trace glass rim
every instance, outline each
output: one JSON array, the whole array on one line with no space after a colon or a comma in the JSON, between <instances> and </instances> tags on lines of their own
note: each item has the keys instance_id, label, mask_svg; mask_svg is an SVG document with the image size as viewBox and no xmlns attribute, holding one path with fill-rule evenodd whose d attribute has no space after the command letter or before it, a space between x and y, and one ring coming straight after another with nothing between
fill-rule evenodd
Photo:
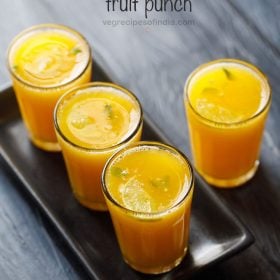
<instances>
[{"instance_id":1,"label":"glass rim","mask_svg":"<svg viewBox=\"0 0 280 280\"><path fill-rule=\"evenodd\" d=\"M271 91L271 87L268 79L264 73L258 67L254 65L249 62L243 60L230 58L221 58L223 59L218 59L210 61L206 63L202 64L196 68L191 73L187 78L184 87L184 99L188 104L192 111L197 116L205 122L212 125L217 126L224 128L229 128L239 126L251 121L255 119L263 113L269 106L271 102L272 96ZM254 72L260 79L264 83L265 89L266 95L267 93L267 98L264 105L256 113L249 117L243 120L229 123L223 122L214 121L200 114L193 106L190 101L189 94L189 90L190 84L193 78L197 75L204 69L213 65L218 65L222 63L226 63L240 65Z\"/></svg>"},{"instance_id":2,"label":"glass rim","mask_svg":"<svg viewBox=\"0 0 280 280\"><path fill-rule=\"evenodd\" d=\"M187 198L192 191L194 187L194 171L189 159L178 149L168 144L161 143L156 141L139 141L141 142L134 143L118 151L111 156L107 161L103 169L101 177L102 189L104 194L109 201L118 208L127 213L135 216L140 218L143 217L158 218L165 214L173 211L179 207ZM176 156L179 156L186 165L189 171L190 175L190 179L188 185L188 189L187 190L180 200L173 205L163 210L154 212L150 212L137 211L129 209L122 205L114 199L108 190L106 184L106 176L108 169L111 164L115 159L123 154L128 151L140 147L146 147L154 147L162 149L162 150L166 150Z\"/></svg>"},{"instance_id":3,"label":"glass rim","mask_svg":"<svg viewBox=\"0 0 280 280\"><path fill-rule=\"evenodd\" d=\"M60 24L48 23L42 24L37 24L23 30L14 37L11 42L7 50L6 57L6 63L9 73L18 81L26 86L30 88L47 91L50 90L60 89L67 86L72 83L79 79L85 72L91 64L92 56L92 51L89 43L85 37L81 33L74 29L68 26ZM48 29L57 30L62 30L72 34L85 43L88 53L88 58L87 62L85 66L74 78L59 85L51 86L39 86L29 82L24 79L14 71L10 64L10 58L11 52L18 41L23 37L34 31Z\"/></svg>"},{"instance_id":4,"label":"glass rim","mask_svg":"<svg viewBox=\"0 0 280 280\"><path fill-rule=\"evenodd\" d=\"M113 83L107 82L91 82L78 86L74 87L69 90L60 97L57 102L55 106L53 115L54 119L54 124L56 132L61 136L63 140L73 147L89 152L104 152L116 149L116 148L120 147L130 141L137 133L141 127L143 122L143 110L140 102L136 96L132 92L125 88L119 85ZM78 90L82 90L88 88L100 88L98 87L113 88L120 91L134 100L138 107L139 111L139 119L137 124L133 130L127 136L127 137L120 142L114 145L104 148L90 148L79 145L68 139L64 134L60 128L58 122L57 117L57 113L62 101L69 96L74 95Z\"/></svg>"}]
</instances>

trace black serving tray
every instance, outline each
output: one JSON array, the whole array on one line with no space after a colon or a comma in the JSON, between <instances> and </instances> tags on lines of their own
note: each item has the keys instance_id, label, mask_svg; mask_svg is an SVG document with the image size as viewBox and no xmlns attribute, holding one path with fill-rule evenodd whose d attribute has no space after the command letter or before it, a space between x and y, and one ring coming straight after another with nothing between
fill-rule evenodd
<instances>
[{"instance_id":1,"label":"black serving tray","mask_svg":"<svg viewBox=\"0 0 280 280\"><path fill-rule=\"evenodd\" d=\"M109 214L105 212L90 211L78 204L72 195L63 160L60 153L48 153L34 147L29 141L19 113L12 87L5 87L0 94L0 152L11 168L24 185L26 189L53 223L85 267L93 279L112 279L112 275L117 279L129 280L134 279L184 279L195 272L212 264L232 256L252 244L254 239L250 233L240 221L225 206L217 197L211 189L200 177L196 175L195 189L192 210L189 252L181 264L171 272L156 276L148 276L134 271L123 262L114 232ZM172 144L152 122L145 114L143 140L154 140ZM94 80L105 81L109 80L98 65L94 65Z\"/></svg>"}]
</instances>

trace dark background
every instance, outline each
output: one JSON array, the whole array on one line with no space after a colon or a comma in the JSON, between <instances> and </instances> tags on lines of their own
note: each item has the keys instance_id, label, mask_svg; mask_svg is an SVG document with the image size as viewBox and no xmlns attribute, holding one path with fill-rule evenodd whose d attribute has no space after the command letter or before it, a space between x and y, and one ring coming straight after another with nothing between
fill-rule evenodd
<instances>
[{"instance_id":1,"label":"dark background","mask_svg":"<svg viewBox=\"0 0 280 280\"><path fill-rule=\"evenodd\" d=\"M14 36L25 28L38 23L58 23L70 26L82 32L92 46L94 59L101 65L112 80L132 90L139 98L147 112L167 136L188 155L190 154L182 97L185 80L192 70L200 64L217 58L230 57L245 59L258 66L266 73L271 82L273 93L273 100L263 140L260 168L253 180L241 188L232 190L215 190L218 195L240 218L254 234L256 241L251 247L227 261L220 263L197 275L195 279L266 279L280 279L280 138L279 133L280 111L280 19L280 0L193 0L192 13L157 13L149 14L149 19L164 20L190 20L188 25L155 25L143 26L119 25L114 27L104 24L104 20L145 19L143 7L139 4L138 11L130 13L107 13L105 0L0 0L0 87L10 82L5 65L5 56L8 45ZM76 258L53 227L26 193L21 190L22 185L15 179L3 159L0 159L0 280L17 279L86 279L87 275Z\"/></svg>"}]
</instances>

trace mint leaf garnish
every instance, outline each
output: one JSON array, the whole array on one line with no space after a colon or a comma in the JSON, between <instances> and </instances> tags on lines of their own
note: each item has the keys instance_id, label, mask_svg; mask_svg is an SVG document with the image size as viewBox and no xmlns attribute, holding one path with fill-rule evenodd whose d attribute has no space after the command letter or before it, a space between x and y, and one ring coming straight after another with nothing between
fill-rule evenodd
<instances>
[{"instance_id":1,"label":"mint leaf garnish","mask_svg":"<svg viewBox=\"0 0 280 280\"><path fill-rule=\"evenodd\" d=\"M113 113L112 106L110 104L106 104L104 108L104 109L106 113L108 118L111 119L113 118Z\"/></svg>"},{"instance_id":2,"label":"mint leaf garnish","mask_svg":"<svg viewBox=\"0 0 280 280\"><path fill-rule=\"evenodd\" d=\"M226 76L228 80L233 80L234 79L234 75L231 73L233 72L231 72L227 69L226 68L222 68L222 69Z\"/></svg>"},{"instance_id":3,"label":"mint leaf garnish","mask_svg":"<svg viewBox=\"0 0 280 280\"><path fill-rule=\"evenodd\" d=\"M80 48L76 47L72 49L71 48L70 53L71 55L75 55L82 52L82 50Z\"/></svg>"},{"instance_id":4,"label":"mint leaf garnish","mask_svg":"<svg viewBox=\"0 0 280 280\"><path fill-rule=\"evenodd\" d=\"M114 166L114 167L111 168L111 174L116 177L122 177L127 175L128 173L127 171L119 167Z\"/></svg>"}]
</instances>

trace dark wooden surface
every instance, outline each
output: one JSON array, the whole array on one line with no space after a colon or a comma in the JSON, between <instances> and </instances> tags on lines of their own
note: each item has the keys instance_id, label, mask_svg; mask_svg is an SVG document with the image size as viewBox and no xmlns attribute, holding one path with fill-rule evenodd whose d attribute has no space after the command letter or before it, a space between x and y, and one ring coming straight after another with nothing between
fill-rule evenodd
<instances>
[{"instance_id":1,"label":"dark wooden surface","mask_svg":"<svg viewBox=\"0 0 280 280\"><path fill-rule=\"evenodd\" d=\"M5 65L5 56L7 47L12 38L23 29L37 23L52 22L66 24L82 32L88 39L93 48L94 58L102 66L112 79L134 91L144 105L145 109L166 135L172 138L174 143L190 156L189 143L182 99L183 86L187 76L195 67L204 62L221 57L234 57L248 60L261 68L269 77L273 91L273 101L264 136L261 157L261 166L254 179L241 188L233 190L216 190L217 194L240 218L250 229L256 237L256 242L247 250L224 262L220 263L197 275L195 279L251 279L259 280L280 279L280 138L279 133L280 111L280 19L280 0L223 0L193 0L193 13L157 13L149 15L150 19L193 20L195 24L183 25L137 26L121 25L113 27L104 24L104 20L144 19L143 8L139 3L138 12L128 13L107 13L104 0L39 0L0 0L0 86L10 81ZM17 279L87 279L87 275L66 245L45 217L22 189L20 182L13 177L11 172L2 159L0 159L0 280Z\"/></svg>"}]
</instances>

